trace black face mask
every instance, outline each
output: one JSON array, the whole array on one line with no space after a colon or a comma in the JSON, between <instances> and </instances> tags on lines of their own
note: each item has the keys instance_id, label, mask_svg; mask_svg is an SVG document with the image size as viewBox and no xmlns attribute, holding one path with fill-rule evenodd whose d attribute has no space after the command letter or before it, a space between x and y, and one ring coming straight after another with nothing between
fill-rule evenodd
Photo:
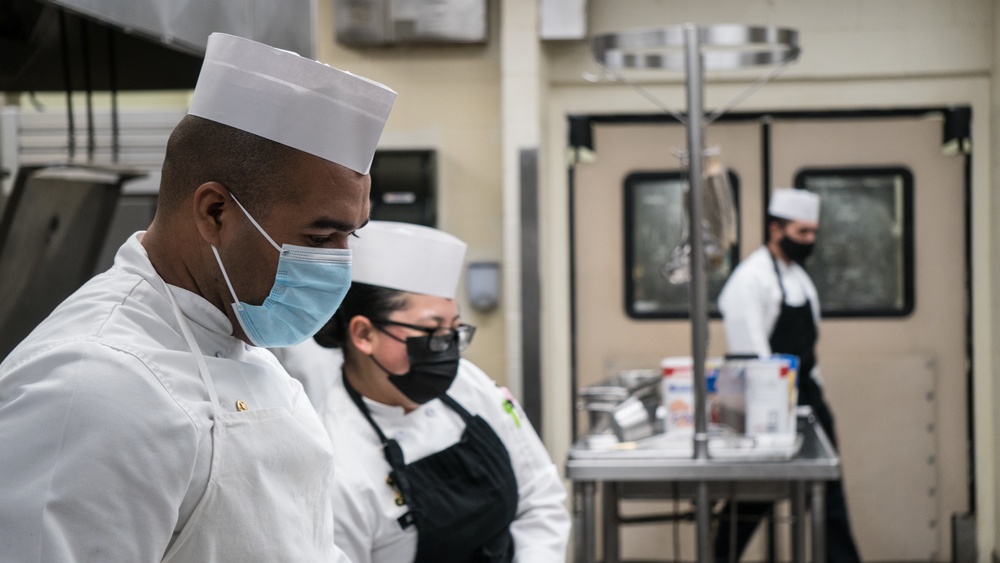
<instances>
[{"instance_id":1,"label":"black face mask","mask_svg":"<svg viewBox=\"0 0 1000 563\"><path fill-rule=\"evenodd\" d=\"M791 260L801 265L811 254L815 245L814 243L806 244L795 242L786 235L779 240L779 245L783 253Z\"/></svg>"},{"instance_id":2,"label":"black face mask","mask_svg":"<svg viewBox=\"0 0 1000 563\"><path fill-rule=\"evenodd\" d=\"M426 403L445 394L457 375L461 355L457 342L446 350L438 352L429 349L429 336L407 338L406 343L410 369L406 374L394 374L385 369L372 355L372 360L389 375L389 381L395 386L408 398L418 404Z\"/></svg>"}]
</instances>

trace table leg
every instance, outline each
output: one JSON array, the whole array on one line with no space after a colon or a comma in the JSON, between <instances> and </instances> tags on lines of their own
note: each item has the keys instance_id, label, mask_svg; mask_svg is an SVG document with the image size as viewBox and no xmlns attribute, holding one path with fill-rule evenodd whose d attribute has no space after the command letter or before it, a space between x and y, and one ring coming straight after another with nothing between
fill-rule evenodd
<instances>
[{"instance_id":1,"label":"table leg","mask_svg":"<svg viewBox=\"0 0 1000 563\"><path fill-rule=\"evenodd\" d=\"M767 555L766 559L768 563L777 563L777 525L776 521L777 517L777 505L773 504L767 519L766 531L767 535Z\"/></svg>"},{"instance_id":2,"label":"table leg","mask_svg":"<svg viewBox=\"0 0 1000 563\"><path fill-rule=\"evenodd\" d=\"M711 508L708 491L708 483L705 481L699 481L697 485L696 502L696 525L697 559L698 563L710 563L714 560L713 549L713 545L711 539Z\"/></svg>"},{"instance_id":3,"label":"table leg","mask_svg":"<svg viewBox=\"0 0 1000 563\"><path fill-rule=\"evenodd\" d=\"M619 563L619 533L618 510L618 483L604 481L602 485L602 511L603 563Z\"/></svg>"},{"instance_id":4,"label":"table leg","mask_svg":"<svg viewBox=\"0 0 1000 563\"><path fill-rule=\"evenodd\" d=\"M811 501L812 539L813 563L826 563L826 522L825 513L826 509L825 502L825 481L819 481L812 482Z\"/></svg>"},{"instance_id":5,"label":"table leg","mask_svg":"<svg viewBox=\"0 0 1000 563\"><path fill-rule=\"evenodd\" d=\"M792 516L792 561L795 563L806 563L806 490L807 484L803 481L794 481L792 484L792 502L791 506Z\"/></svg>"},{"instance_id":6,"label":"table leg","mask_svg":"<svg viewBox=\"0 0 1000 563\"><path fill-rule=\"evenodd\" d=\"M590 481L574 481L573 485L574 491L574 516L575 520L574 547L574 560L578 563L596 563L595 532L595 483Z\"/></svg>"}]
</instances>

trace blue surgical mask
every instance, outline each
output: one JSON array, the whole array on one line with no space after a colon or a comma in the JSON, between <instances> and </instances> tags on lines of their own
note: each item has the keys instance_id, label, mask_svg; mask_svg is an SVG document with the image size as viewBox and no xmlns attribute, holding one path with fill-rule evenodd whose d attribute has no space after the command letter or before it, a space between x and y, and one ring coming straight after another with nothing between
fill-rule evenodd
<instances>
[{"instance_id":1,"label":"blue surgical mask","mask_svg":"<svg viewBox=\"0 0 1000 563\"><path fill-rule=\"evenodd\" d=\"M310 338L327 323L340 305L351 284L351 251L344 249L322 249L285 244L279 247L235 198L232 198L255 227L280 254L273 286L268 296L261 305L252 305L239 301L216 248L212 245L213 252L234 300L233 309L241 327L253 344L264 347L283 347L296 345Z\"/></svg>"}]
</instances>

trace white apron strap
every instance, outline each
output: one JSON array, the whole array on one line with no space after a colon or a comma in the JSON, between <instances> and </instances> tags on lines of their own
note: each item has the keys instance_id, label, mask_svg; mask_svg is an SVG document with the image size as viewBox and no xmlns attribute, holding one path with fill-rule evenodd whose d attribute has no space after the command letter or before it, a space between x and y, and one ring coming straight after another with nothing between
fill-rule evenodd
<instances>
[{"instance_id":1,"label":"white apron strap","mask_svg":"<svg viewBox=\"0 0 1000 563\"><path fill-rule=\"evenodd\" d=\"M188 323L180 309L169 285L161 278L168 297L171 303L176 318L186 341L194 356L198 366L199 373L207 389L213 409L213 413L218 413L221 408L213 381L202 353L192 333Z\"/></svg>"}]
</instances>

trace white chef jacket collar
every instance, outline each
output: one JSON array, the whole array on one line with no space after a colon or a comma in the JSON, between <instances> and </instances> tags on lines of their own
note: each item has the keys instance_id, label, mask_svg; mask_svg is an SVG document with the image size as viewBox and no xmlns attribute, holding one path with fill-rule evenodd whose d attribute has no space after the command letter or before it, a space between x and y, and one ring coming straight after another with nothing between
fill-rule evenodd
<instances>
[{"instance_id":1,"label":"white chef jacket collar","mask_svg":"<svg viewBox=\"0 0 1000 563\"><path fill-rule=\"evenodd\" d=\"M172 291L183 314L189 321L210 333L214 333L232 338L232 324L224 313L202 296L177 286L171 285ZM141 241L145 231L139 231L129 238L116 255L115 264L144 278L156 292L161 294L165 300L169 299L163 292L164 285L159 275L155 270Z\"/></svg>"},{"instance_id":2,"label":"white chef jacket collar","mask_svg":"<svg viewBox=\"0 0 1000 563\"><path fill-rule=\"evenodd\" d=\"M362 398L372 415L388 421L393 420L401 419L405 417L406 413L404 408L400 406L395 406L383 404L362 396Z\"/></svg>"},{"instance_id":3,"label":"white chef jacket collar","mask_svg":"<svg viewBox=\"0 0 1000 563\"><path fill-rule=\"evenodd\" d=\"M782 258L778 257L774 257L773 260L777 265L779 269L783 273L792 272L797 266L800 267L796 262L792 261L788 261Z\"/></svg>"}]
</instances>

